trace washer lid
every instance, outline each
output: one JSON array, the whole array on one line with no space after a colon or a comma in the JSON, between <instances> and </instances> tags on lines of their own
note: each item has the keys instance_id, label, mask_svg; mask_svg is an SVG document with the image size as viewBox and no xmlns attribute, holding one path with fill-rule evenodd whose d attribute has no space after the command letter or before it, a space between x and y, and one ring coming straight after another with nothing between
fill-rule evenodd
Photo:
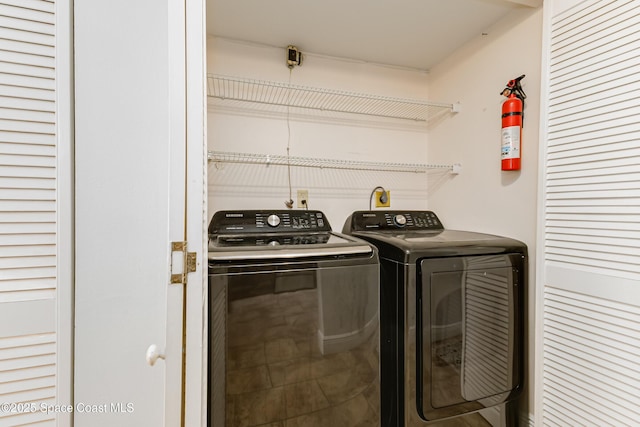
<instances>
[{"instance_id":1,"label":"washer lid","mask_svg":"<svg viewBox=\"0 0 640 427\"><path fill-rule=\"evenodd\" d=\"M315 236L310 234L286 235L277 234L249 236L245 235L231 236L233 235L210 236L208 256L209 260L217 261L288 259L289 260L323 257L338 257L352 255L365 255L370 256L374 251L371 245L364 241L353 237L331 232Z\"/></svg>"}]
</instances>

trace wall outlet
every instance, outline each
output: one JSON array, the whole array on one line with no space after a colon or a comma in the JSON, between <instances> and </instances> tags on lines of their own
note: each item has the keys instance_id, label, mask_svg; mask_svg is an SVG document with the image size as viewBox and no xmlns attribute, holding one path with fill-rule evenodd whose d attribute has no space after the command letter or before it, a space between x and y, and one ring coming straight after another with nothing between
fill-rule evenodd
<instances>
[{"instance_id":1,"label":"wall outlet","mask_svg":"<svg viewBox=\"0 0 640 427\"><path fill-rule=\"evenodd\" d=\"M300 208L307 208L308 206L309 195L308 194L308 190L297 190L297 207Z\"/></svg>"},{"instance_id":2,"label":"wall outlet","mask_svg":"<svg viewBox=\"0 0 640 427\"><path fill-rule=\"evenodd\" d=\"M376 194L376 201L375 206L378 207L390 207L390 191L384 191L386 192L381 191L376 191L375 196ZM382 203L380 199L384 192L385 193L386 193L386 202Z\"/></svg>"}]
</instances>

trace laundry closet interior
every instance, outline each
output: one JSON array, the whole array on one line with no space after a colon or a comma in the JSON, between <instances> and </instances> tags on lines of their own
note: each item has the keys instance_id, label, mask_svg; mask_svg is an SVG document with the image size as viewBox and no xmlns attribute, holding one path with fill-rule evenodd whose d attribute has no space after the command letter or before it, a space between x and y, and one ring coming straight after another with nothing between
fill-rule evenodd
<instances>
[{"instance_id":1,"label":"laundry closet interior","mask_svg":"<svg viewBox=\"0 0 640 427\"><path fill-rule=\"evenodd\" d=\"M265 228L269 212L295 210L321 211L333 230L339 232L354 211L434 211L446 228L470 230L515 238L527 244L532 255L535 251L537 156L537 128L524 128L525 154L521 171L505 172L500 171L500 93L507 81L525 73L524 86L533 99L527 106L527 121L537 123L540 62L541 8L508 1L404 2L400 5L357 3L293 4L285 1L256 5L250 14L231 2L207 1L207 167L208 221L219 211L263 210ZM527 48L510 53L515 59L505 64L502 58L514 39L538 54L526 55ZM520 410L527 414L533 398L525 396ZM388 199L382 204L376 191L387 191ZM505 222L504 213L508 210L512 218Z\"/></svg>"},{"instance_id":2,"label":"laundry closet interior","mask_svg":"<svg viewBox=\"0 0 640 427\"><path fill-rule=\"evenodd\" d=\"M391 192L391 207L426 209L432 203L454 198L447 208L457 212L462 196L466 205L482 202L493 206L494 190L506 186L515 176L501 177L499 168L490 168L494 182L485 182L484 164L495 161L495 153L483 141L496 139L493 120L503 99L499 94L508 80L527 71L524 85L534 91L538 86L539 60L506 67L495 62L512 31L520 31L539 10L508 1L493 2L461 1L441 5L436 2L409 2L399 7L388 5L369 6L362 2L349 5L292 5L285 2L259 6L249 15L236 6L210 0L207 11L207 121L209 217L218 209L263 207L280 208L291 198L298 207L298 190L308 191L308 207L323 210L334 223L342 223L351 211L368 208L370 191L379 184ZM287 48L291 44L301 52L301 64L287 67ZM533 123L537 115L535 98L528 108ZM529 146L529 161L534 161L535 146ZM477 108L491 117L479 121ZM468 97L485 97L464 105ZM450 221L466 216L459 212ZM477 187L488 189L478 195Z\"/></svg>"}]
</instances>

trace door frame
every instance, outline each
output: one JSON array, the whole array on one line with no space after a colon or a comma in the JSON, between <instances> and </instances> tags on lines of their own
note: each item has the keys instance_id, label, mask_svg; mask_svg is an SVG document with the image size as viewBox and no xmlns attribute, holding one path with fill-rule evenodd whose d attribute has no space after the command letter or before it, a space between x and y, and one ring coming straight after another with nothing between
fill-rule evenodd
<instances>
[{"instance_id":1,"label":"door frame","mask_svg":"<svg viewBox=\"0 0 640 427\"><path fill-rule=\"evenodd\" d=\"M207 230L207 162L206 115L207 96L206 87L206 0L185 0L185 15L186 104L186 137L187 141L186 164L187 182L186 209L186 239L189 243L189 250L198 253L198 260L195 272L189 275L186 296L186 338L185 417L185 426L206 425L207 417L207 348L206 329L207 273L208 269L207 258L208 237Z\"/></svg>"},{"instance_id":2,"label":"door frame","mask_svg":"<svg viewBox=\"0 0 640 427\"><path fill-rule=\"evenodd\" d=\"M74 302L75 238L74 229L75 225L74 218L75 205L74 200L74 126L73 35L73 0L58 0L55 4L56 33L55 37L57 50L55 59L56 73L55 91L56 95L57 195L57 240L56 249L57 270L56 333L57 337L56 360L56 396L58 402L68 404L73 403ZM73 425L73 412L57 412L56 421L58 425Z\"/></svg>"}]
</instances>

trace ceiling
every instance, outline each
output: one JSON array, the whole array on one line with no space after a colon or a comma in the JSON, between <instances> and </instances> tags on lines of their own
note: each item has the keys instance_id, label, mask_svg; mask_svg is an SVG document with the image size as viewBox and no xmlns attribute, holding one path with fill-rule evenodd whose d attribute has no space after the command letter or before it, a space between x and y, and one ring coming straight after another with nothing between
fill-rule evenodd
<instances>
[{"instance_id":1,"label":"ceiling","mask_svg":"<svg viewBox=\"0 0 640 427\"><path fill-rule=\"evenodd\" d=\"M351 59L423 70L428 70L462 45L481 34L515 8L541 5L542 0L304 0L207 0L207 33L212 36L285 48L290 44L298 47L303 52Z\"/></svg>"}]
</instances>

